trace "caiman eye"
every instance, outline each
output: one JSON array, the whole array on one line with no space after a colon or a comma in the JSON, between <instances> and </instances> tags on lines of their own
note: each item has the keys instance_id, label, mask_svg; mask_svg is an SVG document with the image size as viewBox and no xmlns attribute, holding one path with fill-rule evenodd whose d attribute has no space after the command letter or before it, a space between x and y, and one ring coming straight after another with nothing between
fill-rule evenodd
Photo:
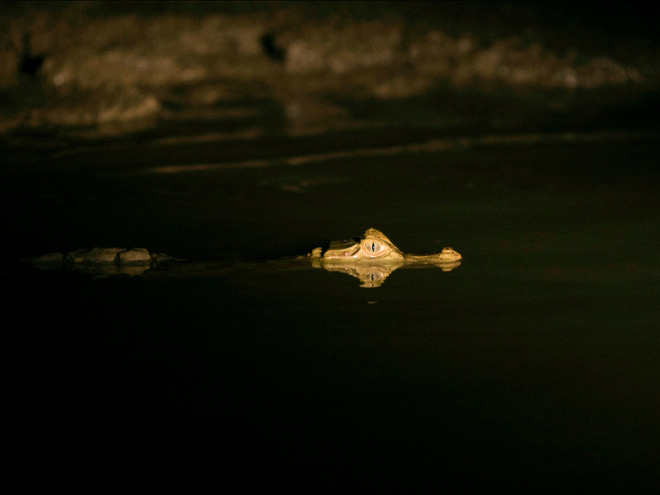
<instances>
[{"instance_id":1,"label":"caiman eye","mask_svg":"<svg viewBox=\"0 0 660 495\"><path fill-rule=\"evenodd\" d=\"M365 241L364 246L366 253L370 256L377 256L382 254L386 250L386 246L380 242L376 240L370 240Z\"/></svg>"}]
</instances>

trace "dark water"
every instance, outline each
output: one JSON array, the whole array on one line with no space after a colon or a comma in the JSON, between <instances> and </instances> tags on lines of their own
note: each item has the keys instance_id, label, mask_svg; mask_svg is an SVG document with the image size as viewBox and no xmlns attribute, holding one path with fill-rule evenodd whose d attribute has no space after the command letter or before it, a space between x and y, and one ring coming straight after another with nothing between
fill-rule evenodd
<instances>
[{"instance_id":1,"label":"dark water","mask_svg":"<svg viewBox=\"0 0 660 495\"><path fill-rule=\"evenodd\" d=\"M157 488L189 487L205 479L219 488L297 486L312 488L381 487L523 487L538 491L592 487L613 491L658 489L660 438L660 362L658 220L660 191L657 136L609 135L458 142L443 147L366 152L309 159L308 141L265 144L126 145L26 158L16 154L2 172L4 255L8 259L96 245L142 246L182 258L245 262L230 269L189 275L93 278L74 273L42 272L9 264L2 270L7 289L4 333L10 353L9 393L11 466L29 485L41 477L98 492L126 485L131 477ZM383 230L403 252L429 253L449 244L464 255L463 265L447 274L436 269L395 271L380 289L362 289L354 278L321 270L271 270L259 260L303 253L325 241L357 236L370 226ZM277 157L303 156L296 164L278 162Z\"/></svg>"}]
</instances>

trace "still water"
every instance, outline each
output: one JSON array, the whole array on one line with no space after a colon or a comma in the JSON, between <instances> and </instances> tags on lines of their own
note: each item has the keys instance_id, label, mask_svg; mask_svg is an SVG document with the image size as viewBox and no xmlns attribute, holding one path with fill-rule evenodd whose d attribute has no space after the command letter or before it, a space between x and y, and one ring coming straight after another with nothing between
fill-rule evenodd
<instances>
[{"instance_id":1,"label":"still water","mask_svg":"<svg viewBox=\"0 0 660 495\"><path fill-rule=\"evenodd\" d=\"M76 273L37 270L11 263L3 265L3 279L11 291L5 311L11 361L12 448L15 467L99 491L137 479L158 487L186 486L208 478L218 487L383 487L522 487L536 490L581 487L657 489L660 442L660 264L657 257L660 190L657 135L607 134L447 141L422 139L420 145L379 143L338 153L336 141L317 154L305 149L316 145L312 137L292 143L142 143L45 153L36 160L15 155L3 171L4 259L93 246L140 246L180 258L218 260L221 269L98 279ZM363 289L355 278L322 270L275 268L265 260L305 253L329 240L355 237L371 226L380 229L404 252L431 253L451 245L465 258L457 269L396 270L380 288Z\"/></svg>"}]
</instances>

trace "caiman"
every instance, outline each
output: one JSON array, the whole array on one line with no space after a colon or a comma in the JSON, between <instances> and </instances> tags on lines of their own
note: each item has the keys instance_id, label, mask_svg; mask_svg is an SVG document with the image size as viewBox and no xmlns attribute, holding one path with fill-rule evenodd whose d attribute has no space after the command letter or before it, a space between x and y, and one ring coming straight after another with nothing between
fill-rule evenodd
<instances>
[{"instance_id":1,"label":"caiman","mask_svg":"<svg viewBox=\"0 0 660 495\"><path fill-rule=\"evenodd\" d=\"M344 241L333 241L325 248L319 247L314 249L307 255L271 261L268 266L308 266L348 274L359 279L362 287L369 288L379 287L392 272L400 268L414 268L437 267L446 272L459 266L462 256L452 248L446 247L439 253L426 255L404 254L380 231L370 228L361 237ZM31 265L41 268L62 268L81 271L98 276L104 276L116 274L135 275L157 272L166 273L220 269L227 266L213 262L193 262L176 259L160 253L151 253L143 248L124 249L120 248L96 248L82 249L65 253L52 253L27 260Z\"/></svg>"}]
</instances>

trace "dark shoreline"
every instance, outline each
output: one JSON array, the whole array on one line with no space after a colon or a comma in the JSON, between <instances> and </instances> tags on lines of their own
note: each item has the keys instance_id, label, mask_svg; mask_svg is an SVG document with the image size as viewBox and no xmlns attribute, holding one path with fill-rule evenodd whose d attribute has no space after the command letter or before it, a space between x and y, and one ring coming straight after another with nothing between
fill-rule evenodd
<instances>
[{"instance_id":1,"label":"dark shoreline","mask_svg":"<svg viewBox=\"0 0 660 495\"><path fill-rule=\"evenodd\" d=\"M550 9L546 4L497 2L420 3L410 6L395 2L320 4L293 2L164 3L67 2L18 4L3 6L6 16L0 32L0 53L5 61L0 72L0 129L5 138L35 133L118 137L174 125L187 126L200 122L227 128L243 126L247 115L253 114L257 127L295 132L324 125L335 129L362 120L389 120L412 124L440 118L461 125L477 123L493 128L493 115L531 126L549 120L583 120L587 125L597 125L610 113L612 121L652 123L657 110L660 75L659 40L644 27L651 17L635 17L631 4L608 4L590 18L587 5Z\"/></svg>"}]
</instances>

